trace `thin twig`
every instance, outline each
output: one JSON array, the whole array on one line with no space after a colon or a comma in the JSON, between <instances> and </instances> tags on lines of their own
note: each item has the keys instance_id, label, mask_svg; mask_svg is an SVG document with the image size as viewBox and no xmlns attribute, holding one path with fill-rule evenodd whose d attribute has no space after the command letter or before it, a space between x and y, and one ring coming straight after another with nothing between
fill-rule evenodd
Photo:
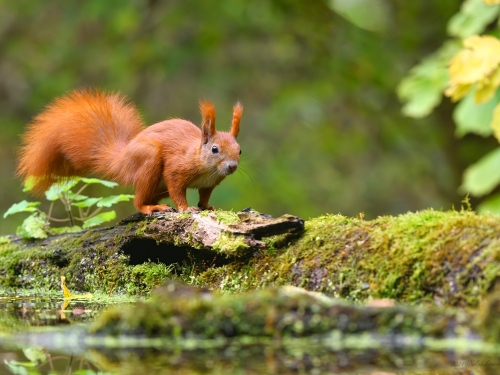
<instances>
[{"instance_id":1,"label":"thin twig","mask_svg":"<svg viewBox=\"0 0 500 375\"><path fill-rule=\"evenodd\" d=\"M101 211L103 207L100 207L98 208L88 216L83 220L87 220L95 216Z\"/></svg>"},{"instance_id":2,"label":"thin twig","mask_svg":"<svg viewBox=\"0 0 500 375\"><path fill-rule=\"evenodd\" d=\"M68 193L67 192L63 194L65 195L59 195L60 200L62 201L64 205L69 219L71 228L73 226L74 226L73 216L71 212L71 207L69 203Z\"/></svg>"},{"instance_id":3,"label":"thin twig","mask_svg":"<svg viewBox=\"0 0 500 375\"><path fill-rule=\"evenodd\" d=\"M55 201L51 201L50 208L49 206L49 211L47 217L51 217L52 212Z\"/></svg>"},{"instance_id":4,"label":"thin twig","mask_svg":"<svg viewBox=\"0 0 500 375\"><path fill-rule=\"evenodd\" d=\"M69 200L69 204L71 205L71 204L75 198L76 197L88 186L88 184L84 184L84 186L83 186L79 189L77 193L75 193L73 199Z\"/></svg>"},{"instance_id":5,"label":"thin twig","mask_svg":"<svg viewBox=\"0 0 500 375\"><path fill-rule=\"evenodd\" d=\"M69 218L61 219L50 217L47 216L47 217L50 221L59 222L66 222L71 220Z\"/></svg>"}]
</instances>

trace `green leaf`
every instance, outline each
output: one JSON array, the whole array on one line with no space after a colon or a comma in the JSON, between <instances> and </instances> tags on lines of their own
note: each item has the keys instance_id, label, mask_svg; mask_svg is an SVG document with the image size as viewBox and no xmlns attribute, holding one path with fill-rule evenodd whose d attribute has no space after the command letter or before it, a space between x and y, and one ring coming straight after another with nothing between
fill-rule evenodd
<instances>
[{"instance_id":1,"label":"green leaf","mask_svg":"<svg viewBox=\"0 0 500 375\"><path fill-rule=\"evenodd\" d=\"M99 225L105 222L110 221L116 218L116 214L115 211L111 211L107 212L101 213L91 218L84 221L83 228L86 229L95 226Z\"/></svg>"},{"instance_id":2,"label":"green leaf","mask_svg":"<svg viewBox=\"0 0 500 375\"><path fill-rule=\"evenodd\" d=\"M442 97L442 93L447 86L449 78L448 65L450 59L460 50L461 46L459 42L455 41L451 41L446 43L438 50L411 69L408 76L402 80L398 87L398 95L401 101L406 102L402 109L403 113L407 116L417 118L426 117L441 101Z\"/></svg>"},{"instance_id":3,"label":"green leaf","mask_svg":"<svg viewBox=\"0 0 500 375\"><path fill-rule=\"evenodd\" d=\"M48 358L46 351L44 348L37 346L31 346L22 349L23 353L29 361L35 364L35 365L39 365L46 362Z\"/></svg>"},{"instance_id":4,"label":"green leaf","mask_svg":"<svg viewBox=\"0 0 500 375\"><path fill-rule=\"evenodd\" d=\"M14 374L15 375L36 375L41 373L35 370L37 369L33 369L37 366L35 363L29 362L19 362L15 360L4 360L5 365L9 368L10 373Z\"/></svg>"},{"instance_id":5,"label":"green leaf","mask_svg":"<svg viewBox=\"0 0 500 375\"><path fill-rule=\"evenodd\" d=\"M491 6L487 5L481 0L465 0L462 5L459 13L455 14L450 20L447 27L449 35L464 39L473 35L482 33L488 24L495 20L498 16L500 11L500 5L495 5Z\"/></svg>"},{"instance_id":6,"label":"green leaf","mask_svg":"<svg viewBox=\"0 0 500 375\"><path fill-rule=\"evenodd\" d=\"M115 204L122 201L129 201L129 200L134 198L134 195L126 194L120 194L122 195L109 196L104 198L97 203L97 207L110 207Z\"/></svg>"},{"instance_id":7,"label":"green leaf","mask_svg":"<svg viewBox=\"0 0 500 375\"><path fill-rule=\"evenodd\" d=\"M490 192L500 183L500 147L497 148L466 169L463 178L463 183L459 190L464 192L468 192L472 195L477 196L481 196Z\"/></svg>"},{"instance_id":8,"label":"green leaf","mask_svg":"<svg viewBox=\"0 0 500 375\"><path fill-rule=\"evenodd\" d=\"M104 198L89 198L85 200L80 202L70 204L73 206L83 208L90 207L94 205L95 203L99 202L99 201Z\"/></svg>"},{"instance_id":9,"label":"green leaf","mask_svg":"<svg viewBox=\"0 0 500 375\"><path fill-rule=\"evenodd\" d=\"M328 3L331 9L355 25L359 27L370 31L381 32L385 31L390 23L390 11L387 1L383 0L330 0Z\"/></svg>"},{"instance_id":10,"label":"green leaf","mask_svg":"<svg viewBox=\"0 0 500 375\"><path fill-rule=\"evenodd\" d=\"M47 233L44 228L49 225L48 224L45 214L37 212L35 212L23 221L22 225L17 229L16 234L21 236L25 238L34 238L43 239L48 237Z\"/></svg>"},{"instance_id":11,"label":"green leaf","mask_svg":"<svg viewBox=\"0 0 500 375\"><path fill-rule=\"evenodd\" d=\"M399 87L398 94L401 100L406 102L402 109L403 114L409 117L417 118L421 118L426 116L441 102L443 89L445 88L447 79L445 77L442 83L436 85L424 77L409 77L402 81Z\"/></svg>"},{"instance_id":12,"label":"green leaf","mask_svg":"<svg viewBox=\"0 0 500 375\"><path fill-rule=\"evenodd\" d=\"M47 199L51 201L54 201L58 199L60 195L68 191L73 187L80 182L81 178L77 177L69 179L67 179L54 183L45 193Z\"/></svg>"},{"instance_id":13,"label":"green leaf","mask_svg":"<svg viewBox=\"0 0 500 375\"><path fill-rule=\"evenodd\" d=\"M484 214L487 213L491 213L500 216L500 194L496 194L481 203L477 208L478 213Z\"/></svg>"},{"instance_id":14,"label":"green leaf","mask_svg":"<svg viewBox=\"0 0 500 375\"><path fill-rule=\"evenodd\" d=\"M493 112L496 106L500 101L500 93L498 90L491 100L485 103L476 104L474 100L475 90L474 88L462 99L456 107L453 113L453 118L456 124L456 132L458 136L462 136L468 133L474 133L485 137L492 134L491 124L493 119Z\"/></svg>"},{"instance_id":15,"label":"green leaf","mask_svg":"<svg viewBox=\"0 0 500 375\"><path fill-rule=\"evenodd\" d=\"M116 187L118 184L118 183L110 181L98 179L96 178L81 178L81 181L87 184L93 184L98 183L110 188Z\"/></svg>"},{"instance_id":16,"label":"green leaf","mask_svg":"<svg viewBox=\"0 0 500 375\"><path fill-rule=\"evenodd\" d=\"M76 194L70 191L68 193L68 198L73 200L74 201L79 201L84 200L88 198L88 196L82 195L80 194L76 195Z\"/></svg>"},{"instance_id":17,"label":"green leaf","mask_svg":"<svg viewBox=\"0 0 500 375\"><path fill-rule=\"evenodd\" d=\"M37 179L37 177L33 176L29 176L26 180L24 184L23 191L25 192L29 191L35 186Z\"/></svg>"},{"instance_id":18,"label":"green leaf","mask_svg":"<svg viewBox=\"0 0 500 375\"><path fill-rule=\"evenodd\" d=\"M32 212L37 211L35 207L39 206L42 202L29 202L25 200L22 201L14 204L4 213L3 217L5 218L10 215L15 213L24 212Z\"/></svg>"}]
</instances>

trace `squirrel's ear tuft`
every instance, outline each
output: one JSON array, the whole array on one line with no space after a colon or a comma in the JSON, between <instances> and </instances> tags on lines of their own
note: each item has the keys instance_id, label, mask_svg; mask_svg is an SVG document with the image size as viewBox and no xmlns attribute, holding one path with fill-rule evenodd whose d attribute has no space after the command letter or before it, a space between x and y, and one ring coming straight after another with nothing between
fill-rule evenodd
<instances>
[{"instance_id":1,"label":"squirrel's ear tuft","mask_svg":"<svg viewBox=\"0 0 500 375\"><path fill-rule=\"evenodd\" d=\"M233 109L233 113L232 122L230 133L232 135L236 138L238 136L240 128L240 122L242 115L243 111L243 107L241 103L239 101L234 105Z\"/></svg>"},{"instance_id":2,"label":"squirrel's ear tuft","mask_svg":"<svg viewBox=\"0 0 500 375\"><path fill-rule=\"evenodd\" d=\"M200 108L200 111L202 115L202 123L201 128L203 140L203 144L206 144L209 140L211 138L215 135L216 131L215 126L215 121L216 113L214 105L210 101L204 100L200 100L199 104Z\"/></svg>"}]
</instances>

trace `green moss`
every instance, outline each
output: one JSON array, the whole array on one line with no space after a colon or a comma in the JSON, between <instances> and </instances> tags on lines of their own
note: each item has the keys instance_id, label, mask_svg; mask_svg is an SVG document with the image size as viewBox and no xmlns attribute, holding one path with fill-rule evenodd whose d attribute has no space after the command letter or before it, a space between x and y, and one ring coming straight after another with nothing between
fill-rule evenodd
<instances>
[{"instance_id":1,"label":"green moss","mask_svg":"<svg viewBox=\"0 0 500 375\"><path fill-rule=\"evenodd\" d=\"M140 236L144 235L145 232L151 222L146 221L148 220L143 220L136 224L137 226L136 231L135 229L135 234L140 237ZM152 223L153 222L158 219L153 219ZM134 224L136 223L132 223L130 224Z\"/></svg>"},{"instance_id":2,"label":"green moss","mask_svg":"<svg viewBox=\"0 0 500 375\"><path fill-rule=\"evenodd\" d=\"M477 289L482 289L484 293L500 270L498 259L500 252L500 240L497 235L499 222L497 217L489 216L478 216L471 212L444 212L428 210L416 214L407 214L393 218L389 217L379 218L379 225L372 227L369 241L371 256L360 261L359 265L365 270L368 277L380 279L377 283L372 281L371 291L376 296L384 296L411 301L419 301L426 298L430 290L438 288L446 303L454 304L467 299L467 304L476 306L482 293L477 293Z\"/></svg>"},{"instance_id":3,"label":"green moss","mask_svg":"<svg viewBox=\"0 0 500 375\"><path fill-rule=\"evenodd\" d=\"M227 257L238 256L242 254L245 250L249 248L249 245L245 243L243 238L240 236L235 236L222 232L221 232L217 241L212 244L213 250Z\"/></svg>"},{"instance_id":4,"label":"green moss","mask_svg":"<svg viewBox=\"0 0 500 375\"><path fill-rule=\"evenodd\" d=\"M360 334L374 334L369 347L382 348L387 342L387 338L397 335L402 343L413 345L427 339L434 340L433 345L441 344L451 349L458 338L474 344L482 344L481 340L471 340L479 334L480 321L476 317L461 311L438 308L395 307L382 309L350 304L296 288L271 288L232 295L222 295L172 282L168 282L156 290L150 301L140 302L133 306L113 308L102 314L92 326L89 332L113 337L134 336L138 333L147 337L161 337L169 339L173 345L181 345L186 338L200 340L246 337L250 340L267 337L282 340L287 338L310 337L317 335L327 335L336 341L341 337L356 339L352 341L353 348L359 347Z\"/></svg>"},{"instance_id":5,"label":"green moss","mask_svg":"<svg viewBox=\"0 0 500 375\"><path fill-rule=\"evenodd\" d=\"M294 285L355 301L386 297L413 303L436 301L447 305L476 306L500 272L500 217L477 215L471 212L444 212L427 210L393 217L380 217L371 221L337 215L327 215L307 221L305 231L301 237L292 241L287 236L265 239L269 245L267 249L255 251L253 257L236 260L235 257L248 250L248 245L239 237L222 234L213 247L216 252L207 264L201 264L211 256L204 252L192 251L190 259L185 261L192 267L176 266L176 277L192 284L231 293L274 285ZM151 270L153 274L129 265L129 258L119 250L120 235L103 239L98 231L89 231L72 239L64 236L50 239L52 250L28 241L0 245L0 287L47 288L58 289L60 274L67 276L69 286L72 290L109 293L147 293L147 289L164 278L173 277L169 270L160 268ZM231 260L216 259L218 253Z\"/></svg>"},{"instance_id":6,"label":"green moss","mask_svg":"<svg viewBox=\"0 0 500 375\"><path fill-rule=\"evenodd\" d=\"M154 287L161 285L165 281L174 277L174 265L167 266L162 263L155 263L148 261L148 262L130 267L128 267L125 277L127 281L125 288L127 294L136 296L141 295L148 295Z\"/></svg>"},{"instance_id":7,"label":"green moss","mask_svg":"<svg viewBox=\"0 0 500 375\"><path fill-rule=\"evenodd\" d=\"M11 238L8 237L10 236L0 236L0 245L9 244L11 242Z\"/></svg>"},{"instance_id":8,"label":"green moss","mask_svg":"<svg viewBox=\"0 0 500 375\"><path fill-rule=\"evenodd\" d=\"M380 217L372 221L335 215L322 216L306 222L306 231L294 244L282 250L273 248L261 252L246 263L247 267L241 268L241 264L232 263L218 269L204 271L195 276L193 283L232 292L272 285L294 285L355 301L376 298L392 298L408 302L440 301L452 305L477 306L479 301L487 292L488 287L500 273L500 218L493 216L484 216L465 211L452 211L446 212L426 210L420 212L391 217ZM236 280L237 289L233 283L227 280Z\"/></svg>"},{"instance_id":9,"label":"green moss","mask_svg":"<svg viewBox=\"0 0 500 375\"><path fill-rule=\"evenodd\" d=\"M182 219L186 219L191 217L191 212L187 211L180 213L177 217L177 219L182 220Z\"/></svg>"},{"instance_id":10,"label":"green moss","mask_svg":"<svg viewBox=\"0 0 500 375\"><path fill-rule=\"evenodd\" d=\"M235 224L240 222L240 220L239 216L235 213L231 211L218 210L214 210L216 211L213 211L217 218L219 223L221 223L226 225Z\"/></svg>"},{"instance_id":11,"label":"green moss","mask_svg":"<svg viewBox=\"0 0 500 375\"><path fill-rule=\"evenodd\" d=\"M0 286L7 288L24 288L32 290L60 290L60 275L66 276L68 287L73 291L112 293L132 293L143 294L154 285L161 283L165 274L164 265L157 265L149 267L148 272L141 273L129 264L129 257L120 250L118 246L121 242L119 234L103 241L99 230L83 232L82 235L74 237L67 236L55 237L49 240L50 246L35 246L30 242L24 241L19 244L0 245L0 269L5 270L0 280ZM138 284L134 287L131 286L131 279Z\"/></svg>"},{"instance_id":12,"label":"green moss","mask_svg":"<svg viewBox=\"0 0 500 375\"><path fill-rule=\"evenodd\" d=\"M205 217L209 217L210 215L213 211L209 210L204 210L199 212L200 216Z\"/></svg>"}]
</instances>

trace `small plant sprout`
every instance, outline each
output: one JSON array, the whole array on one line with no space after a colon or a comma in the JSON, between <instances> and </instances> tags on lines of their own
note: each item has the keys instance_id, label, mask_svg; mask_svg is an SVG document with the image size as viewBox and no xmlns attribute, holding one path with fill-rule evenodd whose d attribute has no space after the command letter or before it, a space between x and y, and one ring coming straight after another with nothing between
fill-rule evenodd
<instances>
[{"instance_id":1,"label":"small plant sprout","mask_svg":"<svg viewBox=\"0 0 500 375\"><path fill-rule=\"evenodd\" d=\"M117 218L114 210L101 212L103 208L107 208L121 201L128 201L135 196L128 194L123 194L97 198L82 195L82 193L87 186L91 184L100 184L110 188L117 186L117 183L112 182L95 178L73 177L53 184L45 193L46 199L51 202L47 213L37 208L42 202L29 202L24 200L11 206L4 214L4 218L12 214L23 212L30 212L31 214L18 228L16 233L26 238L47 238L49 234L53 234L69 232L73 232L99 225ZM63 205L67 214L67 218L57 218L52 215L54 204L59 200ZM31 177L26 182L23 191L29 191L34 186L35 178ZM70 225L60 228L50 228L50 222L65 222ZM71 189L81 183L83 184L75 193ZM75 224L76 222L81 223L82 226Z\"/></svg>"}]
</instances>

